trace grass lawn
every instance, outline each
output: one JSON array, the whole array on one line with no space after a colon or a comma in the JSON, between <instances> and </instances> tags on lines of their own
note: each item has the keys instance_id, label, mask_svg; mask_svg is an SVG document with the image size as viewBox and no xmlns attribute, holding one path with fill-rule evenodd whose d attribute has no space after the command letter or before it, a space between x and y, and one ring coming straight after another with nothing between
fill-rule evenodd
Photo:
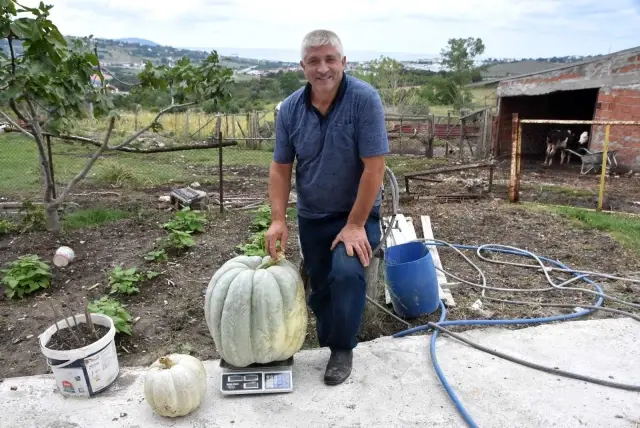
<instances>
[{"instance_id":1,"label":"grass lawn","mask_svg":"<svg viewBox=\"0 0 640 428\"><path fill-rule=\"evenodd\" d=\"M107 186L114 185L125 185L133 187L149 187L172 183L189 183L195 181L205 182L217 179L218 149L205 149L178 152L139 154L120 152L106 152L104 157L98 160L84 182ZM0 196L31 194L38 197L41 192L41 182L36 145L33 141L21 135L13 133L2 137L0 145L3 155L0 159ZM55 182L65 184L83 168L95 148L85 148L75 144L70 144L54 139L52 145ZM273 153L269 150L250 150L227 146L223 151L223 162L225 166L258 166L269 167ZM448 161L441 159L429 159L418 156L390 156L387 162L396 175L428 168L432 165L439 165Z\"/></svg>"},{"instance_id":2,"label":"grass lawn","mask_svg":"<svg viewBox=\"0 0 640 428\"><path fill-rule=\"evenodd\" d=\"M633 216L622 214L615 214L599 212L580 208L565 206L567 207L536 205L528 205L535 210L544 210L553 212L571 220L575 226L586 229L594 229L606 232L628 249L634 250L639 258L640 256L640 217Z\"/></svg>"},{"instance_id":3,"label":"grass lawn","mask_svg":"<svg viewBox=\"0 0 640 428\"><path fill-rule=\"evenodd\" d=\"M88 182L107 184L120 184L125 183L138 186L151 186L174 182L188 182L211 178L218 165L218 149L204 149L178 152L147 154L138 154L122 152L109 152L97 161L87 177ZM3 155L0 159L0 195L25 192L29 193L40 192L41 187L36 144L32 140L17 134L3 135L0 145ZM54 176L57 183L66 183L81 170L93 152L93 148L84 148L77 145L73 145L54 139L52 144ZM272 156L271 151L245 150L229 147L223 149L223 161L225 165L245 165L268 166Z\"/></svg>"}]
</instances>

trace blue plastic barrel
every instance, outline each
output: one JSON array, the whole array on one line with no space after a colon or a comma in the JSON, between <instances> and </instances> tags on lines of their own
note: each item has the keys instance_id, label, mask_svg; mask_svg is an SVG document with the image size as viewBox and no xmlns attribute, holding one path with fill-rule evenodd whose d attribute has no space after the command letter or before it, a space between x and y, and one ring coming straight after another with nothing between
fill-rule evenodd
<instances>
[{"instance_id":1,"label":"blue plastic barrel","mask_svg":"<svg viewBox=\"0 0 640 428\"><path fill-rule=\"evenodd\" d=\"M433 313L439 306L439 296L437 276L431 253L423 241L413 241L389 247L385 251L385 263L386 279L393 307L396 313L406 319L416 318L421 315Z\"/></svg>"}]
</instances>

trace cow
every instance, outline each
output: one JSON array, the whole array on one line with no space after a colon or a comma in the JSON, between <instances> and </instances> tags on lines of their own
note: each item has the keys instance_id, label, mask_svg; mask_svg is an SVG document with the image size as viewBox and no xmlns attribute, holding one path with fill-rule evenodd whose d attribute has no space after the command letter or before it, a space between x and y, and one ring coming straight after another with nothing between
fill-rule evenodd
<instances>
[{"instance_id":1,"label":"cow","mask_svg":"<svg viewBox=\"0 0 640 428\"><path fill-rule=\"evenodd\" d=\"M543 165L547 166L551 166L553 158L557 151L560 150L561 154L561 159L560 163L563 164L565 157L565 149L567 148L569 141L572 136L571 130L560 130L554 129L547 135L546 142L547 147L546 152L545 160Z\"/></svg>"},{"instance_id":2,"label":"cow","mask_svg":"<svg viewBox=\"0 0 640 428\"><path fill-rule=\"evenodd\" d=\"M582 132L579 138L572 131L567 129L563 130L554 129L548 135L546 141L547 147L545 161L543 165L547 166L551 166L553 158L557 151L559 150L561 154L560 164L569 164L571 156L571 148L581 152L581 148L586 148L586 144L588 143L588 132Z\"/></svg>"}]
</instances>

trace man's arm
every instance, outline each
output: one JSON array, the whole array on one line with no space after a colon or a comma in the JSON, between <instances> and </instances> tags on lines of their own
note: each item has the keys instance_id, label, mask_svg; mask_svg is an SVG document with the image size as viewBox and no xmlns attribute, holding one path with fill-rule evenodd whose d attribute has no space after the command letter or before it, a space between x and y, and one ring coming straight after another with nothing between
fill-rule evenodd
<instances>
[{"instance_id":1,"label":"man's arm","mask_svg":"<svg viewBox=\"0 0 640 428\"><path fill-rule=\"evenodd\" d=\"M348 256L353 256L355 251L363 266L368 266L373 253L364 227L381 187L386 167L384 155L389 152L389 147L383 106L377 91L372 91L368 99L361 108L356 126L356 139L360 157L364 165L364 169L359 182L356 200L350 212L347 223L332 243L331 249L333 250L339 242L344 242Z\"/></svg>"},{"instance_id":2,"label":"man's arm","mask_svg":"<svg viewBox=\"0 0 640 428\"><path fill-rule=\"evenodd\" d=\"M389 148L383 104L377 92L373 92L361 110L357 125L357 131L356 138L361 159L364 165L364 170L360 180L356 201L349 215L349 223L362 227L364 226L381 188L386 168L384 155L388 153Z\"/></svg>"},{"instance_id":3,"label":"man's arm","mask_svg":"<svg viewBox=\"0 0 640 428\"><path fill-rule=\"evenodd\" d=\"M361 158L364 164L364 170L359 183L357 197L348 219L348 223L363 227L372 209L378 194L381 188L386 168L384 156L365 157Z\"/></svg>"},{"instance_id":4,"label":"man's arm","mask_svg":"<svg viewBox=\"0 0 640 428\"><path fill-rule=\"evenodd\" d=\"M291 163L283 164L273 161L270 168L269 181L269 196L271 207L271 216L272 222L286 220L286 210L290 192L292 171L293 164Z\"/></svg>"},{"instance_id":5,"label":"man's arm","mask_svg":"<svg viewBox=\"0 0 640 428\"><path fill-rule=\"evenodd\" d=\"M290 192L292 171L293 164L295 157L295 152L294 147L289 138L287 123L286 111L287 105L283 103L276 120L276 139L273 160L271 164L269 175L269 196L271 208L271 224L268 230L265 234L265 243L270 256L276 258L276 245L279 240L282 251L285 251L288 238L288 233L286 223L286 210Z\"/></svg>"},{"instance_id":6,"label":"man's arm","mask_svg":"<svg viewBox=\"0 0 640 428\"><path fill-rule=\"evenodd\" d=\"M277 116L276 121L276 136L273 160L270 168L269 181L269 195L272 213L272 221L284 221L286 217L286 207L288 202L291 184L292 169L295 156L295 150L289 138L289 134L287 125L288 121L287 111L288 105L283 102Z\"/></svg>"}]
</instances>

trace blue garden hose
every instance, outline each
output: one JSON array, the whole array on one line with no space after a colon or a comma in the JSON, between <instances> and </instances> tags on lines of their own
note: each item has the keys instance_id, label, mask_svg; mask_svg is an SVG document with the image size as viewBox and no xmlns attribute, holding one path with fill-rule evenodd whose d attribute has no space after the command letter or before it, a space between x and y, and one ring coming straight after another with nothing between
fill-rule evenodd
<instances>
[{"instance_id":1,"label":"blue garden hose","mask_svg":"<svg viewBox=\"0 0 640 428\"><path fill-rule=\"evenodd\" d=\"M446 321L447 312L443 301L439 302L441 313L439 322L426 324L407 329L394 334L392 337L397 338L421 331L430 329L435 327L443 327L469 325L509 325L538 324L571 319L585 316L593 312L603 304L604 300L602 288L596 283L588 278L581 272L571 270L560 262L543 257L537 256L540 260L547 261L568 272L580 277L580 279L592 285L600 294L593 307L570 314L538 318L490 320L458 320ZM477 427L471 416L466 410L448 382L439 364L437 359L435 346L439 330L435 328L430 341L430 353L434 369L444 388L460 414L470 427ZM526 252L494 248L488 248L492 251L518 255L530 255ZM479 246L448 244L455 248L462 249L479 250ZM432 245L444 246L442 243L433 243Z\"/></svg>"}]
</instances>

